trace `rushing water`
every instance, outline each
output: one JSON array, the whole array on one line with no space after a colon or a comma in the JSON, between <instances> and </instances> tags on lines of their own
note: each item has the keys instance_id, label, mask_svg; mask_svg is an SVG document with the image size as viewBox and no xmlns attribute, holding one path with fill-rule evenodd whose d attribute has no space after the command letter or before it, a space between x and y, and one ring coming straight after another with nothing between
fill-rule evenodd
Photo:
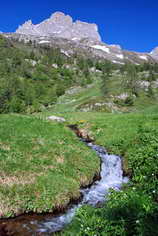
<instances>
[{"instance_id":1,"label":"rushing water","mask_svg":"<svg viewBox=\"0 0 158 236\"><path fill-rule=\"evenodd\" d=\"M32 236L42 235L43 236L47 236L54 232L59 231L65 227L66 225L70 223L74 216L77 209L81 207L83 204L87 204L95 206L104 202L109 192L110 188L114 189L118 191L123 183L127 182L129 180L123 176L122 166L120 157L115 155L109 155L103 147L98 146L91 143L87 143L88 146L95 151L101 159L102 163L101 166L101 179L93 184L90 188L82 189L83 198L81 202L73 206L64 214L58 216L52 217L47 217L43 220L31 220L22 224L23 231L23 235ZM18 233L14 235L22 235Z\"/></svg>"}]
</instances>

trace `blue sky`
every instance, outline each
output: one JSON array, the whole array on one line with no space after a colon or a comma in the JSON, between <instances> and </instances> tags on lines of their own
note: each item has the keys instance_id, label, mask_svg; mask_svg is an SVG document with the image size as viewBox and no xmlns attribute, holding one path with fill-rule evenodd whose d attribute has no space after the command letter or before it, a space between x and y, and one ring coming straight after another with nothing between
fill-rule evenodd
<instances>
[{"instance_id":1,"label":"blue sky","mask_svg":"<svg viewBox=\"0 0 158 236\"><path fill-rule=\"evenodd\" d=\"M78 19L82 21L96 23L99 27L99 31L103 41L109 44L120 44L124 49L144 52L148 52L158 45L158 0L107 0L58 0L22 0L6 0L1 2L0 9L0 31L5 32L11 32L15 31L18 25L31 18L34 24L38 23L47 18L55 11L61 11L72 16L74 20Z\"/></svg>"}]
</instances>

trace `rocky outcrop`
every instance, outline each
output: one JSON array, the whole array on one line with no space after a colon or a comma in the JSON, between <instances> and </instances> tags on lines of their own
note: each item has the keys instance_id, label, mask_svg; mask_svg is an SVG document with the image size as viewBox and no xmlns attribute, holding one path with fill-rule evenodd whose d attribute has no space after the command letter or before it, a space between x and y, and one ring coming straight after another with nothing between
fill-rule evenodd
<instances>
[{"instance_id":1,"label":"rocky outcrop","mask_svg":"<svg viewBox=\"0 0 158 236\"><path fill-rule=\"evenodd\" d=\"M16 30L16 33L21 34L31 35L40 36L50 36L54 37L70 39L75 41L80 40L86 38L101 41L101 38L98 32L98 28L96 24L91 24L80 21L73 22L72 18L68 15L63 14L65 13L59 12L55 12L57 13L52 14L50 18L45 20L39 24L35 25L33 24L31 20L30 20L26 22Z\"/></svg>"},{"instance_id":2,"label":"rocky outcrop","mask_svg":"<svg viewBox=\"0 0 158 236\"><path fill-rule=\"evenodd\" d=\"M150 56L154 58L154 59L158 61L158 47L155 48L151 51Z\"/></svg>"},{"instance_id":3,"label":"rocky outcrop","mask_svg":"<svg viewBox=\"0 0 158 236\"><path fill-rule=\"evenodd\" d=\"M140 64L147 63L153 63L158 62L158 56L156 56L155 52L154 54L148 53L141 53L124 50L118 45L109 45L100 41L95 40L90 38L77 40L70 39L66 39L62 37L52 36L44 36L24 34L14 33L6 34L6 33L2 35L6 37L9 39L14 41L18 41L26 43L28 43L32 42L32 44L37 46L44 47L46 46L51 48L56 48L60 49L60 52L65 56L70 57L74 55L77 55L89 58L93 58L104 59L111 61L113 63L122 65L126 63L127 62L138 65Z\"/></svg>"},{"instance_id":4,"label":"rocky outcrop","mask_svg":"<svg viewBox=\"0 0 158 236\"><path fill-rule=\"evenodd\" d=\"M92 142L94 141L94 137L92 135L87 129L83 128L79 128L77 124L73 124L75 125L69 125L68 127L74 131L77 136L78 137L82 139L86 142Z\"/></svg>"},{"instance_id":5,"label":"rocky outcrop","mask_svg":"<svg viewBox=\"0 0 158 236\"><path fill-rule=\"evenodd\" d=\"M52 121L61 122L65 122L66 120L62 117L53 116L49 116L48 118L47 116L47 120Z\"/></svg>"},{"instance_id":6,"label":"rocky outcrop","mask_svg":"<svg viewBox=\"0 0 158 236\"><path fill-rule=\"evenodd\" d=\"M101 38L98 32L98 28L96 24L92 24L80 21L73 22L72 17L61 12L55 12L50 18L45 20L39 24L34 25L31 20L26 22L16 30L16 33L2 34L9 39L19 41L26 43L31 43L35 46L46 47L51 47L60 49L60 51L64 56L69 57L76 55L83 56L89 58L105 59L110 61L113 63L122 65L126 63L130 63L138 65L145 63L158 63L158 47L154 49L151 53L143 53L135 52L124 50L118 45L109 45L101 41Z\"/></svg>"}]
</instances>

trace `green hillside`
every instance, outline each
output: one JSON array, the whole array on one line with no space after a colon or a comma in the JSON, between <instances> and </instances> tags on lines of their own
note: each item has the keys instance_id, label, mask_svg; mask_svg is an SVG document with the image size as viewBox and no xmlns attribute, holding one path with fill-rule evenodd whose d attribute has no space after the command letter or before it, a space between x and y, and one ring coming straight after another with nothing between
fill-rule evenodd
<instances>
[{"instance_id":1,"label":"green hillside","mask_svg":"<svg viewBox=\"0 0 158 236\"><path fill-rule=\"evenodd\" d=\"M94 176L99 173L100 165L98 157L93 153L82 143L75 136L69 129L62 124L56 124L56 122L45 121L34 117L28 117L20 115L0 115L0 159L1 163L0 168L0 197L1 201L0 208L0 217L8 217L31 211L38 212L48 212L66 206L70 200L80 198L79 188L92 182Z\"/></svg>"},{"instance_id":2,"label":"green hillside","mask_svg":"<svg viewBox=\"0 0 158 236\"><path fill-rule=\"evenodd\" d=\"M109 198L102 208L93 208L89 206L82 207L77 213L72 223L58 235L70 236L156 236L158 231L158 150L158 134L157 130L158 120L158 64L146 64L134 65L129 63L124 65L112 63L103 59L96 58L92 60L81 53L77 53L70 57L61 52L59 48L51 48L47 46L37 45L30 42L25 43L5 38L0 35L0 218L8 218L26 212L44 213L51 212L55 209L63 209L73 199L78 199L80 195L79 191L80 187L92 183L94 177L98 176L100 169L100 161L96 154L82 143L68 127L70 125L75 125L92 134L97 144L105 147L110 152L121 156L124 174L130 178L129 183L124 185L120 192L111 191ZM52 115L64 117L66 121L62 123L46 119Z\"/></svg>"},{"instance_id":3,"label":"green hillside","mask_svg":"<svg viewBox=\"0 0 158 236\"><path fill-rule=\"evenodd\" d=\"M124 186L121 192L116 192L112 190L107 203L106 201L102 208L93 208L89 206L84 206L78 210L75 218L70 226L63 232L59 235L68 236L74 235L83 236L99 235L116 236L127 236L134 235L153 236L157 234L158 230L158 174L158 133L157 129L158 121L158 112L149 114L150 113L139 114L135 113L125 114L109 114L97 112L98 113L90 112L85 113L68 113L64 115L72 123L77 123L81 127L88 127L92 132L96 139L96 143L105 147L106 147L109 153L113 153L123 157L123 164L124 174L129 176L130 180L129 184Z\"/></svg>"},{"instance_id":4,"label":"green hillside","mask_svg":"<svg viewBox=\"0 0 158 236\"><path fill-rule=\"evenodd\" d=\"M4 38L0 35L0 48L1 52L0 57L0 113L6 113L11 112L32 114L32 113L50 110L55 112L62 111L94 111L117 112L123 112L138 111L156 104L158 99L157 93L158 87L158 64L145 64L137 65L127 64L123 65L113 64L105 60L87 58L81 54L77 54L69 57L62 53L59 48L51 48L30 43L25 44L17 41Z\"/></svg>"}]
</instances>

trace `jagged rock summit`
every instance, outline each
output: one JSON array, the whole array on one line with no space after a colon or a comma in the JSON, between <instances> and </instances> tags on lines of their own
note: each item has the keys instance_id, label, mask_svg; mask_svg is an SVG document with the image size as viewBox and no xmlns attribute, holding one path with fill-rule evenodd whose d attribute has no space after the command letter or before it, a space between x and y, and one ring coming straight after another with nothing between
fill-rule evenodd
<instances>
[{"instance_id":1,"label":"jagged rock summit","mask_svg":"<svg viewBox=\"0 0 158 236\"><path fill-rule=\"evenodd\" d=\"M65 13L60 12L56 12L52 14L50 18L45 20L39 24L34 25L31 20L30 20L26 22L16 30L16 33L21 34L29 35L42 36L48 36L62 38L70 39L76 41L87 38L92 40L101 41L101 38L98 32L98 28L96 24L92 24L80 21L73 22L72 18L68 15L63 14Z\"/></svg>"},{"instance_id":2,"label":"jagged rock summit","mask_svg":"<svg viewBox=\"0 0 158 236\"><path fill-rule=\"evenodd\" d=\"M78 21L73 22L72 17L61 12L55 12L49 18L38 24L33 24L31 20L27 21L21 26L17 29L15 33L3 33L3 36L15 41L18 41L24 43L32 43L32 45L37 46L51 48L59 48L61 53L68 57L75 55L81 55L88 58L92 58L105 59L111 61L112 63L119 64L132 63L138 65L144 63L158 63L158 48L156 48L150 53L141 53L132 51L124 50L118 45L109 45L103 42L99 34L97 25L95 24Z\"/></svg>"}]
</instances>

